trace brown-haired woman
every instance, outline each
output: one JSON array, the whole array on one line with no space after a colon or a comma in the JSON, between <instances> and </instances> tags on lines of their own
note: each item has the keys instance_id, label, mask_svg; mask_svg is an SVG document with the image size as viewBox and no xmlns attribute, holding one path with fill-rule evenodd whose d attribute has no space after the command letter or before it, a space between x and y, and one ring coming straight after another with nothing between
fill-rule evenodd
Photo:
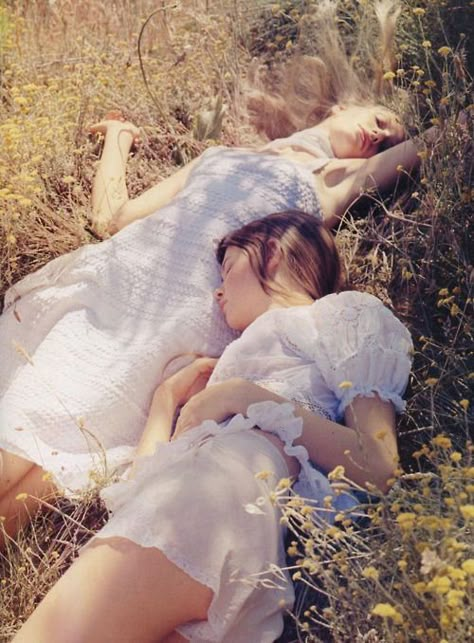
<instances>
[{"instance_id":1,"label":"brown-haired woman","mask_svg":"<svg viewBox=\"0 0 474 643\"><path fill-rule=\"evenodd\" d=\"M384 491L397 464L395 410L403 408L402 396L409 375L411 340L406 328L374 296L348 291L333 295L339 284L340 266L332 237L314 217L295 211L271 215L225 237L217 251L223 282L214 294L228 324L243 334L227 347L219 361L202 357L171 377L157 388L130 478L104 489L102 495L113 517L83 549L79 557L20 630L13 643L80 641L138 643L153 641L221 641L270 643L282 633L282 610L291 606L294 598L289 574L282 571L277 579L271 572L286 565L279 508L270 499L278 480L297 481L296 488L314 507L316 520L332 520L324 499L332 495L334 512L355 504L349 495L335 495L325 476L311 465L312 461L325 473L342 464L348 477L363 487L368 482ZM182 407L173 441L169 442L176 408Z\"/></svg>"},{"instance_id":2,"label":"brown-haired woman","mask_svg":"<svg viewBox=\"0 0 474 643\"><path fill-rule=\"evenodd\" d=\"M184 352L218 356L234 337L211 293L220 279L213 257L213 242L235 228L274 211L301 209L332 226L361 192L373 187L384 191L398 178L397 165L410 170L418 163L416 143L408 140L395 114L367 97L338 57L328 39L325 65L318 64L319 74L325 68L325 82L318 83L320 106L306 98L298 103L288 88L279 98L255 92L252 96L253 111L268 128L273 122L272 136L286 134L296 127L310 127L258 149L209 148L201 157L134 200L128 198L125 181L126 160L137 130L134 125L110 118L94 127L106 136L93 191L93 209L96 226L120 232L100 244L88 245L55 260L13 286L6 296L5 310L0 319L0 420L0 515L5 517L4 528L10 536L38 510L39 499L59 487L71 496L89 486L93 478L106 476L130 461L146 420L154 383L161 381L167 363Z\"/></svg>"}]
</instances>

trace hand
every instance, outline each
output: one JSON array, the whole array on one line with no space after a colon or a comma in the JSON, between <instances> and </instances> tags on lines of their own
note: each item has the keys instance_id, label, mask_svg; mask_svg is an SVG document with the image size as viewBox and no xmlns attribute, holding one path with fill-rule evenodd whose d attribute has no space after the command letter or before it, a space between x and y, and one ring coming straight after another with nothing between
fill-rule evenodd
<instances>
[{"instance_id":1,"label":"hand","mask_svg":"<svg viewBox=\"0 0 474 643\"><path fill-rule=\"evenodd\" d=\"M185 404L181 410L172 439L176 438L180 435L188 430L197 426L206 420L213 420L216 422L220 422L233 415L240 412L244 412L248 406L246 396L246 389L247 381L236 378L222 383L216 384L209 387L196 394Z\"/></svg>"},{"instance_id":2,"label":"hand","mask_svg":"<svg viewBox=\"0 0 474 643\"><path fill-rule=\"evenodd\" d=\"M163 392L172 397L175 406L181 406L187 402L191 398L204 389L212 373L217 362L217 358L199 357L164 381L158 388L155 395L161 395Z\"/></svg>"}]
</instances>

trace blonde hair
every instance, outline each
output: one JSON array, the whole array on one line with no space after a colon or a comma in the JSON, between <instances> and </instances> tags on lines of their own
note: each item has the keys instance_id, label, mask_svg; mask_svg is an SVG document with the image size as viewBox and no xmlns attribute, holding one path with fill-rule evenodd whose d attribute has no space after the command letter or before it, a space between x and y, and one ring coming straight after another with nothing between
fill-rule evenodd
<instances>
[{"instance_id":1,"label":"blonde hair","mask_svg":"<svg viewBox=\"0 0 474 643\"><path fill-rule=\"evenodd\" d=\"M301 290L315 300L340 289L342 278L341 261L332 235L322 222L313 216L298 210L288 210L283 212L275 213L250 223L227 235L220 241L216 253L219 264L223 262L227 248L233 246L239 247L247 252L253 270L265 292L277 292L283 295L289 294L277 289L268 273L268 263L272 248L270 241L277 241L292 280Z\"/></svg>"},{"instance_id":2,"label":"blonde hair","mask_svg":"<svg viewBox=\"0 0 474 643\"><path fill-rule=\"evenodd\" d=\"M394 67L393 46L397 18L400 12L398 0L378 0L373 4L374 11L371 15L365 10L358 24L358 32L352 39L351 54L346 52L347 44L338 27L338 3L334 0L322 0L313 14L302 20L299 37L300 48L311 53L297 54L286 64L269 70L261 66L251 68L249 73L246 106L250 121L257 131L266 135L270 140L288 136L296 131L311 127L325 119L334 105L340 104L364 106L382 104L393 110L392 84L383 82L383 74ZM378 31L378 38L373 34Z\"/></svg>"}]
</instances>

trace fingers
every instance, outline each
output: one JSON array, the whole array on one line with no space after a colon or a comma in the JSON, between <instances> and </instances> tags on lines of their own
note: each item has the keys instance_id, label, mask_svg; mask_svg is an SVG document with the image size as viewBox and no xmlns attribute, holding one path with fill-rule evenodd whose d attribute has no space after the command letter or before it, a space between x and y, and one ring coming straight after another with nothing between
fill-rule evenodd
<instances>
[{"instance_id":1,"label":"fingers","mask_svg":"<svg viewBox=\"0 0 474 643\"><path fill-rule=\"evenodd\" d=\"M163 374L163 381L171 377L178 372L189 366L202 356L196 353L184 353L172 359L167 363L164 369Z\"/></svg>"},{"instance_id":2,"label":"fingers","mask_svg":"<svg viewBox=\"0 0 474 643\"><path fill-rule=\"evenodd\" d=\"M196 397L192 402L187 402L182 408L176 423L175 431L172 437L172 441L178 437L190 429L191 429L200 424L202 420L199 418L194 409Z\"/></svg>"},{"instance_id":3,"label":"fingers","mask_svg":"<svg viewBox=\"0 0 474 643\"><path fill-rule=\"evenodd\" d=\"M218 360L215 358L200 358L196 360L196 366L201 374L206 374L211 375L216 365Z\"/></svg>"}]
</instances>

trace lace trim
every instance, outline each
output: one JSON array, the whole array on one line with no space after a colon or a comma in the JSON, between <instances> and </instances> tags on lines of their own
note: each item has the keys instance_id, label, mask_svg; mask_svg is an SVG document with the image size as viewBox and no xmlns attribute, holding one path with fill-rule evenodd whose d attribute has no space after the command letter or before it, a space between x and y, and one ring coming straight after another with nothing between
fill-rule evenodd
<instances>
[{"instance_id":1,"label":"lace trim","mask_svg":"<svg viewBox=\"0 0 474 643\"><path fill-rule=\"evenodd\" d=\"M295 416L293 404L287 402L282 404L271 401L266 401L250 405L247 410L247 417L262 430L278 436L284 443L284 451L288 456L297 458L301 466L297 482L294 486L294 490L301 495L300 491L304 491L304 497L315 505L314 519L333 524L335 512L352 507L358 504L357 500L348 494L337 494L332 488L326 476L313 467L306 448L302 445L293 445L294 440L301 436L303 425L302 418ZM329 495L332 499L332 509L326 509L323 502Z\"/></svg>"},{"instance_id":2,"label":"lace trim","mask_svg":"<svg viewBox=\"0 0 474 643\"><path fill-rule=\"evenodd\" d=\"M369 386L355 385L350 389L346 389L342 395L338 405L337 414L338 417L342 417L346 409L354 400L357 396L373 398L377 394L383 401L387 401L392 403L397 413L402 413L406 407L406 401L397 393L392 391L388 391L376 386Z\"/></svg>"}]
</instances>

